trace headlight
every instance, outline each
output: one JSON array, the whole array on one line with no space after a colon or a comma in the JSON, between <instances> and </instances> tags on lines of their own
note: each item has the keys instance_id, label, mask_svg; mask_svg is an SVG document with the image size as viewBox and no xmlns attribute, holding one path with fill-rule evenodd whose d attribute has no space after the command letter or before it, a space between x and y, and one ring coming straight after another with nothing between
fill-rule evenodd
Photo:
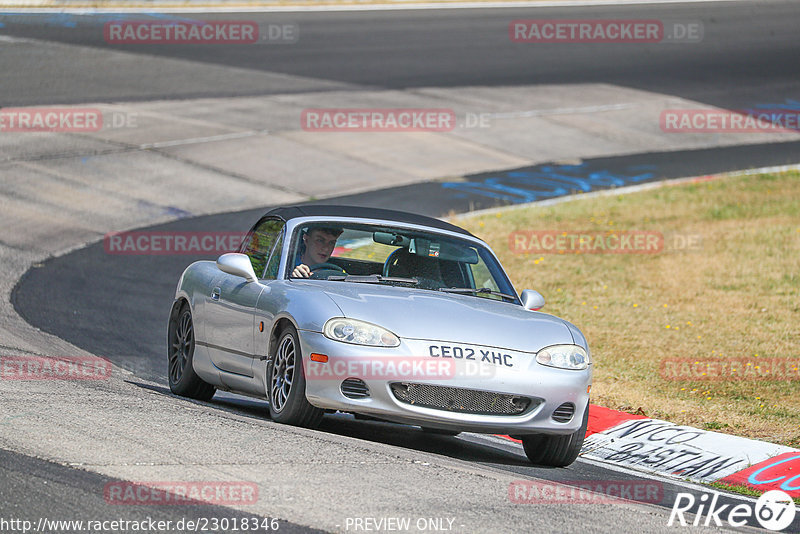
<instances>
[{"instance_id":1,"label":"headlight","mask_svg":"<svg viewBox=\"0 0 800 534\"><path fill-rule=\"evenodd\" d=\"M579 346L575 345L554 345L540 350L536 355L537 362L543 365L572 370L581 370L586 369L591 362L590 358L586 350Z\"/></svg>"},{"instance_id":2,"label":"headlight","mask_svg":"<svg viewBox=\"0 0 800 534\"><path fill-rule=\"evenodd\" d=\"M391 332L381 327L362 321L345 318L333 318L326 322L323 329L323 334L330 339L347 343L371 346L395 347L400 344L399 338Z\"/></svg>"}]
</instances>

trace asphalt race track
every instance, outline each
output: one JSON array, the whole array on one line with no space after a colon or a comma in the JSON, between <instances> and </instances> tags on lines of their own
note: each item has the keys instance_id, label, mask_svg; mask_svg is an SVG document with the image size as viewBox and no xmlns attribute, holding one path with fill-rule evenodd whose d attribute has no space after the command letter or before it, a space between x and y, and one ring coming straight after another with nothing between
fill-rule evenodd
<instances>
[{"instance_id":1,"label":"asphalt race track","mask_svg":"<svg viewBox=\"0 0 800 534\"><path fill-rule=\"evenodd\" d=\"M333 13L247 14L245 18L260 22L297 23L303 34L295 46L245 46L225 47L109 45L102 39L102 32L88 31L110 20L120 20L120 15L104 15L85 22L86 17L17 15L3 17L6 35L129 51L150 56L183 58L207 65L219 64L385 89L409 89L434 86L563 84L599 82L661 92L723 107L736 108L781 101L797 93L798 80L793 67L797 59L796 2L772 1L580 8L562 11L555 8L531 9L482 9ZM3 64L4 70L18 75L3 80L4 105L48 104L167 98L175 99L209 95L244 95L286 91L285 87L250 86L238 80L226 91L219 91L220 80L206 79L199 69L185 79L147 68L147 63L122 67L111 66L114 84L96 84L95 66L89 57L57 69L60 76L48 84L31 84L30 74ZM705 47L684 43L666 43L639 48L616 44L603 48L585 44L525 46L508 40L508 22L518 18L603 18L648 19L703 22ZM174 18L210 20L230 18L225 14L209 15L183 14ZM53 59L43 59L40 65L57 67ZM293 91L312 90L312 82ZM141 16L126 16L139 21Z\"/></svg>"},{"instance_id":2,"label":"asphalt race track","mask_svg":"<svg viewBox=\"0 0 800 534\"><path fill-rule=\"evenodd\" d=\"M112 82L98 83L96 60L63 49L49 57L30 57L18 52L0 55L0 68L7 74L0 82L3 107L123 101L127 102L371 89L411 91L428 87L499 86L600 83L662 93L728 109L787 105L800 95L796 65L800 52L800 3L755 1L726 3L556 9L484 9L319 13L246 14L249 20L298 23L303 33L298 45L249 47L131 46L109 45L95 29L116 14L93 18L70 15L0 14L3 35L41 41L190 61L197 65L168 77L145 61L105 67ZM140 390L144 398L169 399L232 425L261 425L268 416L264 402L222 394L205 404L172 398L166 383L166 321L178 276L192 260L213 258L184 255L107 255L101 241L34 265L15 285L10 298L15 310L31 325L133 372L126 383ZM580 166L554 162L529 167L474 173L457 180L444 179L329 197L319 202L405 209L436 216L556 197L587 187L591 190L753 168L800 163L800 141L660 151L582 159ZM425 435L418 429L338 414L327 417L317 432L333 440L357 440L359 448L390 454L393 449L427 462L448 462L459 470L558 481L637 479L638 475L582 460L567 469L547 469L531 466L519 446L501 438L468 434L456 438ZM95 488L116 480L101 474L0 449L0 514L30 517L69 515L103 503ZM647 47L532 46L510 44L506 31L509 19L558 18L580 19L589 17L703 21L705 47L670 42ZM187 215L145 229L154 231L245 232L266 207L200 216ZM221 506L159 507L160 519L177 519L188 514L205 517L246 517L243 512ZM294 76L270 85L245 77L227 81L209 73L210 64ZM664 497L647 512L665 527L670 508L678 492L701 493L701 488L663 479ZM563 192L541 185L551 183L554 165L562 177L572 172ZM211 20L232 17L220 14L174 14L175 18ZM294 522L282 521L279 532L317 532ZM142 519L148 510L124 506L120 518ZM526 173L533 178L510 189L509 183ZM753 502L729 495L720 504ZM599 172L621 182L591 181ZM370 494L354 495L369 510ZM581 531L580 525L564 522L563 531ZM516 530L498 517L498 531ZM800 517L785 531L800 532ZM595 513L602 517L606 507L599 506ZM475 532L469 525L455 531ZM565 522L562 512L552 516Z\"/></svg>"}]
</instances>

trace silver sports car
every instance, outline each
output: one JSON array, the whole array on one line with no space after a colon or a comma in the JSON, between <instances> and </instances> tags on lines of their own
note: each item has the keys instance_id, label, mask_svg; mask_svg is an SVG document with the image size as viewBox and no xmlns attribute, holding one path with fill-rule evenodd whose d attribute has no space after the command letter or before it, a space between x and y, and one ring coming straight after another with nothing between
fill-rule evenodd
<instances>
[{"instance_id":1,"label":"silver sports car","mask_svg":"<svg viewBox=\"0 0 800 534\"><path fill-rule=\"evenodd\" d=\"M513 435L522 440L527 457L535 464L565 466L576 460L587 426L591 363L587 342L577 327L564 320L536 311L545 304L541 294L527 289L518 296L495 255L484 242L457 226L432 218L395 211L358 207L313 205L273 208L253 226L238 253L224 254L215 261L199 261L186 268L179 281L168 322L168 371L170 388L176 394L207 401L217 389L268 399L271 418L277 422L312 427L318 424L325 413L339 411L421 427L430 432L455 435L463 431Z\"/></svg>"}]
</instances>

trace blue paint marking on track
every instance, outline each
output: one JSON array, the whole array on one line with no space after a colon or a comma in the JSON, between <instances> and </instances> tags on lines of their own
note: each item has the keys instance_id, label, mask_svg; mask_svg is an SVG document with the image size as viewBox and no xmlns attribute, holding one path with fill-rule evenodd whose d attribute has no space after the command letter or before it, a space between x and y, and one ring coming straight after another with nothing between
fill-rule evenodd
<instances>
[{"instance_id":1,"label":"blue paint marking on track","mask_svg":"<svg viewBox=\"0 0 800 534\"><path fill-rule=\"evenodd\" d=\"M775 109L791 111L800 111L800 101L786 98L784 103L760 103L756 104L754 111L759 110L768 110ZM745 111L751 111L750 109Z\"/></svg>"},{"instance_id":2,"label":"blue paint marking on track","mask_svg":"<svg viewBox=\"0 0 800 534\"><path fill-rule=\"evenodd\" d=\"M762 121L767 121L777 126L790 130L800 130L800 101L788 98L782 103L758 103L753 107L746 108L740 111Z\"/></svg>"},{"instance_id":3,"label":"blue paint marking on track","mask_svg":"<svg viewBox=\"0 0 800 534\"><path fill-rule=\"evenodd\" d=\"M77 28L79 23L97 25L129 19L140 21L149 17L153 19L164 20L177 23L182 22L194 24L202 24L207 21L154 12L132 13L57 13L44 15L40 14L8 12L10 13L0 13L0 28L6 27L6 23L23 24L29 24L64 27L69 28ZM10 20L4 20L7 16Z\"/></svg>"},{"instance_id":4,"label":"blue paint marking on track","mask_svg":"<svg viewBox=\"0 0 800 534\"><path fill-rule=\"evenodd\" d=\"M543 165L523 170L512 170L464 182L442 182L442 187L452 193L455 198L463 198L465 194L489 198L514 204L531 202L566 195L572 192L588 192L601 188L618 187L636 184L654 178L655 165L640 165L627 167L623 172L617 172L602 168L596 168L587 162L577 165Z\"/></svg>"}]
</instances>

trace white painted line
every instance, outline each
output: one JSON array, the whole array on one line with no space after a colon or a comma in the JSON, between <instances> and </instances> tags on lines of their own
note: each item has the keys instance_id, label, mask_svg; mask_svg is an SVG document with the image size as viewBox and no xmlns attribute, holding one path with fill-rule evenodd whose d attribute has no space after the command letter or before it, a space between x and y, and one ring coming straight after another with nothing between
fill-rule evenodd
<instances>
[{"instance_id":1,"label":"white painted line","mask_svg":"<svg viewBox=\"0 0 800 534\"><path fill-rule=\"evenodd\" d=\"M562 203L607 196L626 194L649 190L671 185L677 185L707 178L720 179L726 177L731 177L767 173L774 173L800 170L800 164L766 167L706 175L668 179L636 185L614 188L538 201L484 209L455 215L446 218L450 220L457 220L480 216L536 207L546 207Z\"/></svg>"},{"instance_id":2,"label":"white painted line","mask_svg":"<svg viewBox=\"0 0 800 534\"><path fill-rule=\"evenodd\" d=\"M613 6L714 3L751 2L753 0L601 0L523 1L449 2L445 0L441 2L376 3L371 4L283 5L235 5L180 6L169 3L160 4L156 3L134 6L126 5L108 4L115 7L70 7L62 5L55 7L6 7L0 2L0 10L16 13L58 13L81 14L108 13L232 13L259 12L302 12L412 10L453 9L539 8Z\"/></svg>"},{"instance_id":3,"label":"white painted line","mask_svg":"<svg viewBox=\"0 0 800 534\"><path fill-rule=\"evenodd\" d=\"M145 144L139 145L138 148L143 150L148 149L153 149L203 143L225 140L245 138L263 134L269 134L268 130L258 130L256 131L239 132L205 137L181 139L177 140Z\"/></svg>"},{"instance_id":4,"label":"white painted line","mask_svg":"<svg viewBox=\"0 0 800 534\"><path fill-rule=\"evenodd\" d=\"M0 43L29 43L34 41L29 39L23 38L14 37L0 34Z\"/></svg>"},{"instance_id":5,"label":"white painted line","mask_svg":"<svg viewBox=\"0 0 800 534\"><path fill-rule=\"evenodd\" d=\"M490 118L501 119L545 116L556 115L580 114L604 112L634 108L633 104L623 104L600 105L581 107L545 109L524 111L506 112L493 113L487 114Z\"/></svg>"}]
</instances>

